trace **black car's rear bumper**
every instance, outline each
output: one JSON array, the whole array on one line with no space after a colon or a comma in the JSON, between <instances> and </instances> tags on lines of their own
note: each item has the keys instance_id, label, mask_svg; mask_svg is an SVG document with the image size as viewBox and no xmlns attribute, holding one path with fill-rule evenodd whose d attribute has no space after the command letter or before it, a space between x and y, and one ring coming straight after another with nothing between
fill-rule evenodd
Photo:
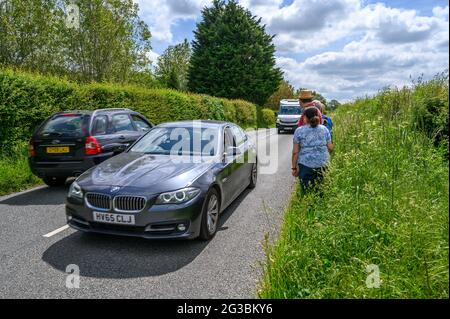
<instances>
[{"instance_id":1,"label":"black car's rear bumper","mask_svg":"<svg viewBox=\"0 0 450 319\"><path fill-rule=\"evenodd\" d=\"M93 156L86 156L83 160L63 161L45 161L34 158L29 158L29 165L33 174L41 178L48 177L66 177L77 176L90 168L99 164L113 155L113 153L106 153Z\"/></svg>"},{"instance_id":2,"label":"black car's rear bumper","mask_svg":"<svg viewBox=\"0 0 450 319\"><path fill-rule=\"evenodd\" d=\"M68 225L75 229L86 232L90 232L124 236L140 237L148 239L192 239L199 236L201 224L201 214L205 197L201 194L187 203L179 205L153 205L148 209L144 209L142 212L133 214L135 217L135 226L101 223L94 221L93 216L94 210L87 207L83 202L68 198L66 204L66 213ZM177 224L183 224L187 227L185 231L177 231ZM111 213L116 213L112 210Z\"/></svg>"}]
</instances>

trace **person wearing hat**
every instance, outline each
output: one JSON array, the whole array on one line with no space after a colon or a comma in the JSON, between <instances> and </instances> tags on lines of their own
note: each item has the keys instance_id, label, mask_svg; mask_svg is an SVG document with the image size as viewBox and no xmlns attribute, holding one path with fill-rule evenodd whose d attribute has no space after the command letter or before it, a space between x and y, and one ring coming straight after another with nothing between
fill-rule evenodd
<instances>
[{"instance_id":1,"label":"person wearing hat","mask_svg":"<svg viewBox=\"0 0 450 319\"><path fill-rule=\"evenodd\" d=\"M318 110L314 107L308 107L303 113L305 116L305 125L296 129L293 139L292 160L292 176L299 177L301 186L303 191L309 190L312 186L316 185L322 181L324 172L327 168L330 157L329 153L331 153L333 149L330 132L325 126L320 124L320 118L317 114Z\"/></svg>"},{"instance_id":2,"label":"person wearing hat","mask_svg":"<svg viewBox=\"0 0 450 319\"><path fill-rule=\"evenodd\" d=\"M314 98L311 90L300 90L299 97L299 103L302 110L303 111L298 123L298 127L300 127L306 124L305 121L304 111L310 107L314 107L317 111L317 116L318 116L320 120L319 124L322 124L322 114L319 109L316 102L312 99Z\"/></svg>"}]
</instances>

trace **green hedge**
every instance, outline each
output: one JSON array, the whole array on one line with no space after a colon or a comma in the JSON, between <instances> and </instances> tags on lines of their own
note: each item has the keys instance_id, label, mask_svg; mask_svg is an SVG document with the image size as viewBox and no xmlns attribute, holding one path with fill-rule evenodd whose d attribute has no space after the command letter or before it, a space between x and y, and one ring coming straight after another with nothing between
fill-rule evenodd
<instances>
[{"instance_id":1,"label":"green hedge","mask_svg":"<svg viewBox=\"0 0 450 319\"><path fill-rule=\"evenodd\" d=\"M143 114L152 122L157 124L162 122L191 119L209 119L224 120L236 123L245 128L257 126L257 106L246 101L221 99L205 95L187 94L167 89L148 89L136 86L126 86L111 84L100 84L96 83L80 85L60 78L30 74L7 69L0 69L0 153L11 152L13 146L29 139L35 127L52 114L59 111L81 109L113 108L120 107L130 108Z\"/></svg>"},{"instance_id":2,"label":"green hedge","mask_svg":"<svg viewBox=\"0 0 450 319\"><path fill-rule=\"evenodd\" d=\"M265 128L273 127L275 124L276 119L275 112L271 109L265 108L261 110L261 116L259 125L262 127L267 127Z\"/></svg>"}]
</instances>

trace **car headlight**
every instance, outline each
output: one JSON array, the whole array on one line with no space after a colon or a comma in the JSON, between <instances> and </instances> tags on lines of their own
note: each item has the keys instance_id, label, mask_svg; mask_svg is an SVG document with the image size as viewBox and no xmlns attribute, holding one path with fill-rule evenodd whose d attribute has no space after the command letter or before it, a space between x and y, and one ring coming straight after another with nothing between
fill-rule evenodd
<instances>
[{"instance_id":1,"label":"car headlight","mask_svg":"<svg viewBox=\"0 0 450 319\"><path fill-rule=\"evenodd\" d=\"M83 191L82 191L80 186L75 182L73 182L70 187L69 190L68 196L71 197L81 199L83 199Z\"/></svg>"},{"instance_id":2,"label":"car headlight","mask_svg":"<svg viewBox=\"0 0 450 319\"><path fill-rule=\"evenodd\" d=\"M159 195L156 201L156 204L178 204L183 203L192 199L200 193L200 189L194 188L184 188L186 189L182 189L175 191L171 192L163 193Z\"/></svg>"},{"instance_id":3,"label":"car headlight","mask_svg":"<svg viewBox=\"0 0 450 319\"><path fill-rule=\"evenodd\" d=\"M280 123L280 119L277 118L276 121L276 123Z\"/></svg>"}]
</instances>

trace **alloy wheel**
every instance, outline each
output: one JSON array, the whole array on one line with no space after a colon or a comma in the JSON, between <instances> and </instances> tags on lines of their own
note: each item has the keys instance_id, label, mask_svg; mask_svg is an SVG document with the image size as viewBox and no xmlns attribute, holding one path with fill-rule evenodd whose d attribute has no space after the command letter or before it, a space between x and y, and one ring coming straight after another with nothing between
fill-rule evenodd
<instances>
[{"instance_id":1,"label":"alloy wheel","mask_svg":"<svg viewBox=\"0 0 450 319\"><path fill-rule=\"evenodd\" d=\"M219 210L218 199L216 195L212 193L209 199L207 210L207 225L208 231L211 235L215 232L217 225L219 214Z\"/></svg>"}]
</instances>

